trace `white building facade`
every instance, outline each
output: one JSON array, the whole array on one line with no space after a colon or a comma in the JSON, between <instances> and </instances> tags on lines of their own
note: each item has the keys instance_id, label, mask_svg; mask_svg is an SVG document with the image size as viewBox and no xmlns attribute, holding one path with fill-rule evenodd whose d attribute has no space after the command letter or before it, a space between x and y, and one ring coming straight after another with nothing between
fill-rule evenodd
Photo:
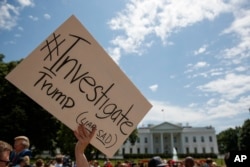
<instances>
[{"instance_id":1,"label":"white building facade","mask_svg":"<svg viewBox=\"0 0 250 167\"><path fill-rule=\"evenodd\" d=\"M182 153L186 154L193 153L213 153L218 154L218 147L216 135L214 128L210 126L206 127L196 127L176 125L168 122L165 122L158 125L150 125L147 127L138 128L138 135L139 139L133 146L128 140L119 150L119 154L150 154L173 153L173 148L175 148L178 153Z\"/></svg>"}]
</instances>

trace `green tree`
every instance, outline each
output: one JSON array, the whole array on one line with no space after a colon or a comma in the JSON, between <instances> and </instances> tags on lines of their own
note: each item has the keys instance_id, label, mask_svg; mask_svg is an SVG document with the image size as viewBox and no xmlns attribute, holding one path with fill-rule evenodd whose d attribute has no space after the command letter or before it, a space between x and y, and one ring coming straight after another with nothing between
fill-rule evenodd
<instances>
[{"instance_id":1,"label":"green tree","mask_svg":"<svg viewBox=\"0 0 250 167\"><path fill-rule=\"evenodd\" d=\"M240 131L239 141L240 145L240 149L243 150L250 150L250 119L247 119L242 126L242 127Z\"/></svg>"},{"instance_id":2,"label":"green tree","mask_svg":"<svg viewBox=\"0 0 250 167\"><path fill-rule=\"evenodd\" d=\"M233 150L238 150L238 146L239 146L238 140L239 132L241 128L240 127L236 127L234 128L230 128L221 132L217 135L217 139L219 148L219 152L223 154L223 153Z\"/></svg>"},{"instance_id":3,"label":"green tree","mask_svg":"<svg viewBox=\"0 0 250 167\"><path fill-rule=\"evenodd\" d=\"M25 135L29 137L31 143L31 147L35 147L34 153L38 153L44 150L54 150L56 146L54 140L56 137L56 131L57 133L59 123L55 118L36 103L30 98L18 89L5 79L5 76L21 61L14 61L7 63L3 62L4 55L0 53L0 85L1 83L0 92L0 103L1 107L0 110L1 116L0 114L1 129L0 127L1 140L4 140L10 143L13 143L15 137L19 135Z\"/></svg>"},{"instance_id":4,"label":"green tree","mask_svg":"<svg viewBox=\"0 0 250 167\"><path fill-rule=\"evenodd\" d=\"M138 130L136 129L129 135L128 139L133 146L138 139L139 139L138 136Z\"/></svg>"}]
</instances>

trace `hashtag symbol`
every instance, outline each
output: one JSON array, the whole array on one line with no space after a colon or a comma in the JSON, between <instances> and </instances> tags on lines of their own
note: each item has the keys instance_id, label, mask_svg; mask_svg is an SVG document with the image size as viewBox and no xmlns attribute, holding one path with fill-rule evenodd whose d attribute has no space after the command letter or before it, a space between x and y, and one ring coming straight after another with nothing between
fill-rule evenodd
<instances>
[{"instance_id":1,"label":"hashtag symbol","mask_svg":"<svg viewBox=\"0 0 250 167\"><path fill-rule=\"evenodd\" d=\"M54 51L55 53L56 51L56 56L59 56L59 47L64 41L65 43L65 39L64 39L60 41L59 42L59 37L62 35L58 34L60 35L56 35L54 32L53 34L53 39L49 41L50 40L46 40L45 45L39 50L41 51L45 49L46 47L48 50L48 54L45 56L44 61L45 61L49 58L50 61L52 61Z\"/></svg>"}]
</instances>

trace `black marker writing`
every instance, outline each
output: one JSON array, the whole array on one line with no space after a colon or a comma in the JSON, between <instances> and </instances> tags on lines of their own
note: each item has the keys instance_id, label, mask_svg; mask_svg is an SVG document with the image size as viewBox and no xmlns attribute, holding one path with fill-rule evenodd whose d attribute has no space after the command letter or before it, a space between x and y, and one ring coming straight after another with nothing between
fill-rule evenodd
<instances>
[{"instance_id":1,"label":"black marker writing","mask_svg":"<svg viewBox=\"0 0 250 167\"><path fill-rule=\"evenodd\" d=\"M109 133L104 130L100 128L101 129L97 129L96 138L99 141L106 147L104 148L109 148L114 146L117 142L117 134L113 134ZM96 124L93 122L87 119L87 114L90 112L86 111L79 114L76 119L76 123L79 124L83 124L90 133L95 126L96 128Z\"/></svg>"},{"instance_id":2,"label":"black marker writing","mask_svg":"<svg viewBox=\"0 0 250 167\"><path fill-rule=\"evenodd\" d=\"M85 47L89 47L91 44L89 41L83 38L76 35L69 34L69 37L74 40L65 50L64 46L64 52L60 54L60 48L67 42L66 39L59 39L63 36L54 34L53 34L52 40L46 40L45 44L41 47L41 51L47 51L44 56L44 61L48 61L52 64L44 66L42 70L39 72L40 76L35 83L34 86L40 88L40 90L45 92L47 96L49 96L60 104L62 109L72 108L76 105L74 99L65 93L64 93L55 86L53 84L53 78L59 77L69 84L74 86L79 92L82 97L81 101L86 101L92 103L96 108L95 114L96 118L101 119L110 119L119 129L122 135L127 135L130 131L129 129L133 128L134 123L129 119L129 113L133 110L134 104L132 104L126 109L120 107L110 95L112 91L115 87L115 83L111 83L105 86L100 84L94 74L85 67L78 59L71 57L71 52L75 47L82 49L82 52L77 52L79 57L81 53L85 53L84 52ZM86 119L80 119L82 123L87 124L92 127L91 122L86 122ZM100 135L101 138L106 138L102 135ZM104 140L109 141L108 138Z\"/></svg>"}]
</instances>

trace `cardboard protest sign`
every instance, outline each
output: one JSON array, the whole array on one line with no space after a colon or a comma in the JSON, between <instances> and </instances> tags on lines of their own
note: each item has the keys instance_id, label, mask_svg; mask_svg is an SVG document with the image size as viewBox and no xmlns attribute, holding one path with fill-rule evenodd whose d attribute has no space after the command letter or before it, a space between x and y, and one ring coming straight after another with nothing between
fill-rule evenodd
<instances>
[{"instance_id":1,"label":"cardboard protest sign","mask_svg":"<svg viewBox=\"0 0 250 167\"><path fill-rule=\"evenodd\" d=\"M72 130L76 129L78 123L82 123L90 130L93 126L97 126L97 131L91 143L94 146L108 156L112 157L135 128L152 106L139 91L98 43L77 19L74 15L68 19L57 29L11 72L5 78L48 111Z\"/></svg>"}]
</instances>

